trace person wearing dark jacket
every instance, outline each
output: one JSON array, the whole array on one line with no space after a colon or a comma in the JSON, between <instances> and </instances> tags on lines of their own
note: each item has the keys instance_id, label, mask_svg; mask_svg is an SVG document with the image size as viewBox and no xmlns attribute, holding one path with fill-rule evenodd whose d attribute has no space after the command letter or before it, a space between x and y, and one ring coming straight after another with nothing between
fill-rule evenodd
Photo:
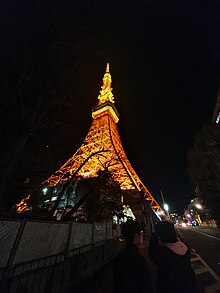
<instances>
[{"instance_id":1,"label":"person wearing dark jacket","mask_svg":"<svg viewBox=\"0 0 220 293\"><path fill-rule=\"evenodd\" d=\"M153 263L158 267L157 284L157 293L194 293L198 292L197 289L195 274L191 266L191 252L189 246L178 238L173 224L167 221L157 222L155 229L156 233L152 233L149 246L149 256Z\"/></svg>"},{"instance_id":2,"label":"person wearing dark jacket","mask_svg":"<svg viewBox=\"0 0 220 293\"><path fill-rule=\"evenodd\" d=\"M141 227L137 221L129 220L122 225L122 235L125 240L125 245L118 253L115 257L113 261L114 277L114 283L115 293L143 293L152 292L151 287L151 281L149 276L147 263L143 255L139 253L138 247L141 243Z\"/></svg>"}]
</instances>

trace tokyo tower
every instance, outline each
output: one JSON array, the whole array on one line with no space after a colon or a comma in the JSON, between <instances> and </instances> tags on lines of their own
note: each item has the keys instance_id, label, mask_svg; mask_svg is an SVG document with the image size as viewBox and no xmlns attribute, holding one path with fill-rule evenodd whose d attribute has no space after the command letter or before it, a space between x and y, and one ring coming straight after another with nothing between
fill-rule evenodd
<instances>
[{"instance_id":1,"label":"tokyo tower","mask_svg":"<svg viewBox=\"0 0 220 293\"><path fill-rule=\"evenodd\" d=\"M98 105L92 109L92 114L93 120L87 136L80 147L75 153L64 165L45 181L41 184L48 185L55 189L67 182L73 178L87 178L96 177L99 170L103 170L107 165L109 174L113 174L114 180L120 185L120 189L123 191L125 204L128 205L136 216L142 214L148 210L148 213L152 213L160 219L159 215L163 213L162 209L138 176L132 167L126 155L122 145L116 124L119 120L119 115L116 108L111 86L112 80L109 68L109 64L107 64L106 71L103 78L103 84L98 99Z\"/></svg>"}]
</instances>

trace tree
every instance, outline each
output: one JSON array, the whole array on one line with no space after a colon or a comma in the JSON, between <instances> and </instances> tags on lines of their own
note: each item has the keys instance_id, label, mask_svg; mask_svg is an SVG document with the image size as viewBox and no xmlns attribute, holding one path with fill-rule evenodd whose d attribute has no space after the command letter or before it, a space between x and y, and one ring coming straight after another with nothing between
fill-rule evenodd
<instances>
[{"instance_id":1,"label":"tree","mask_svg":"<svg viewBox=\"0 0 220 293\"><path fill-rule=\"evenodd\" d=\"M0 148L1 154L0 167L1 171L0 182L0 209L8 210L14 202L18 199L20 190L16 189L12 190L12 186L21 186L27 175L28 179L31 172L27 166L37 165L34 156L27 161L27 152L32 153L26 148L32 146L33 139L37 141L42 139L42 135L49 133L50 141L60 140L61 127L66 123L73 125L77 118L78 113L77 109L80 93L84 92L85 85L83 81L85 76L91 69L98 55L103 53L96 48L101 42L102 33L108 18L100 8L100 15L93 15L92 10L98 7L88 3L67 0L54 3L49 9L41 1L28 5L28 13L24 14L25 9L24 5L16 5L15 11L8 11L4 18L5 23L1 45L2 51L0 55L1 67L5 69L0 81L1 95L0 109L1 143ZM72 113L67 120L63 121L64 114L60 116L60 112L66 112L67 108L72 109ZM66 109L59 109L63 104ZM78 80L82 80L81 88ZM27 168L30 173L26 174ZM59 167L55 165L54 170ZM22 166L18 163L22 162Z\"/></svg>"},{"instance_id":2,"label":"tree","mask_svg":"<svg viewBox=\"0 0 220 293\"><path fill-rule=\"evenodd\" d=\"M208 123L203 126L196 136L194 142L193 146L188 152L188 172L191 179L195 187L197 186L199 190L200 195L199 195L206 205L211 209L214 216L220 222L219 210L220 212L220 128L218 124Z\"/></svg>"},{"instance_id":3,"label":"tree","mask_svg":"<svg viewBox=\"0 0 220 293\"><path fill-rule=\"evenodd\" d=\"M80 198L73 208L65 215L63 216L63 220L69 220L79 207L83 206L86 211L88 221L99 221L105 219L112 219L113 215L121 214L123 207L123 200L122 202L123 193L121 189L119 184L115 181L112 174L106 169L99 171L97 177L86 179L81 180L78 185L77 192L80 196Z\"/></svg>"}]
</instances>

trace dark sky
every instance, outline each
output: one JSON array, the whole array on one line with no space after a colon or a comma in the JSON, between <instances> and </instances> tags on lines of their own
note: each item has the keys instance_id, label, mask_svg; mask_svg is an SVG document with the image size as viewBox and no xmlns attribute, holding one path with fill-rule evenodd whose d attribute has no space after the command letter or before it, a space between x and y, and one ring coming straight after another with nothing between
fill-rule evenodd
<instances>
[{"instance_id":1,"label":"dark sky","mask_svg":"<svg viewBox=\"0 0 220 293\"><path fill-rule=\"evenodd\" d=\"M220 5L218 1L170 1L140 1L138 6L134 1L125 3L110 25L110 29L106 31L109 56L116 106L121 116L118 125L120 134L125 151L132 165L146 186L159 202L161 202L160 193L161 189L171 209L184 209L189 201L188 195L194 191L186 170L187 166L186 155L187 149L192 145L194 137L203 124L210 121L218 92L220 55ZM105 64L99 64L95 70L99 72L98 84L100 84ZM92 99L96 96L95 92L91 93Z\"/></svg>"},{"instance_id":2,"label":"dark sky","mask_svg":"<svg viewBox=\"0 0 220 293\"><path fill-rule=\"evenodd\" d=\"M113 82L112 84L115 103L120 115L118 127L123 146L129 160L140 178L155 198L161 203L160 190L163 192L165 199L172 209L184 209L189 201L188 194L194 191L186 170L187 166L186 155L187 149L192 146L194 137L203 124L210 121L218 92L220 55L220 4L219 0L198 1L194 0L122 1L76 1L64 0L52 2L48 1L39 1L36 8L34 4L20 3L15 7L10 7L8 3L3 13L4 24L10 28L8 32L14 32L6 37L7 42L15 44L25 43L28 51L34 54L38 47L44 51L48 49L47 42L63 37L57 33L62 29L69 35L68 41L74 43L76 35L72 34L76 19L81 19L82 26L86 26L91 29L91 35L97 35L90 38L89 51L85 52L84 62L80 63L79 71L86 73L80 75L77 81L71 84L71 75L64 79L70 92L75 95L74 105L76 111L71 114L75 117L74 125L70 125L72 133L62 139L69 144L69 150L66 154L59 157L60 166L77 150L88 131L92 121L91 110L98 102L98 96L107 62L110 62L110 70ZM62 59L69 60L69 67L74 61L69 50L69 59L59 51L54 57L54 64ZM53 15L49 24L48 15ZM39 59L39 64L47 61ZM16 57L12 61L16 63Z\"/></svg>"}]
</instances>

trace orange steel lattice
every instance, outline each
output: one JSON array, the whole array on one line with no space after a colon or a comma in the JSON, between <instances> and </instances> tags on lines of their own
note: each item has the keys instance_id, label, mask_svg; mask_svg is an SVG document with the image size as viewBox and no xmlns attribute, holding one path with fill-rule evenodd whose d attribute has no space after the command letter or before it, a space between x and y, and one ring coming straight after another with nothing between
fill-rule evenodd
<instances>
[{"instance_id":1,"label":"orange steel lattice","mask_svg":"<svg viewBox=\"0 0 220 293\"><path fill-rule=\"evenodd\" d=\"M65 164L43 183L47 183L51 186L55 186L59 183L62 184L74 176L85 178L93 177L97 176L97 171L102 170L107 167L109 172L113 174L115 180L119 183L122 190L129 191L135 190L142 193L145 199L156 214L162 212L162 209L140 179L132 167L126 155L121 142L116 123L119 121L119 115L115 106L114 105L114 99L111 86L112 79L109 70L109 65L108 63L103 79L103 84L101 88L100 95L98 96L99 102L97 106L93 108L92 112L93 122L87 135L80 148L76 152Z\"/></svg>"}]
</instances>

